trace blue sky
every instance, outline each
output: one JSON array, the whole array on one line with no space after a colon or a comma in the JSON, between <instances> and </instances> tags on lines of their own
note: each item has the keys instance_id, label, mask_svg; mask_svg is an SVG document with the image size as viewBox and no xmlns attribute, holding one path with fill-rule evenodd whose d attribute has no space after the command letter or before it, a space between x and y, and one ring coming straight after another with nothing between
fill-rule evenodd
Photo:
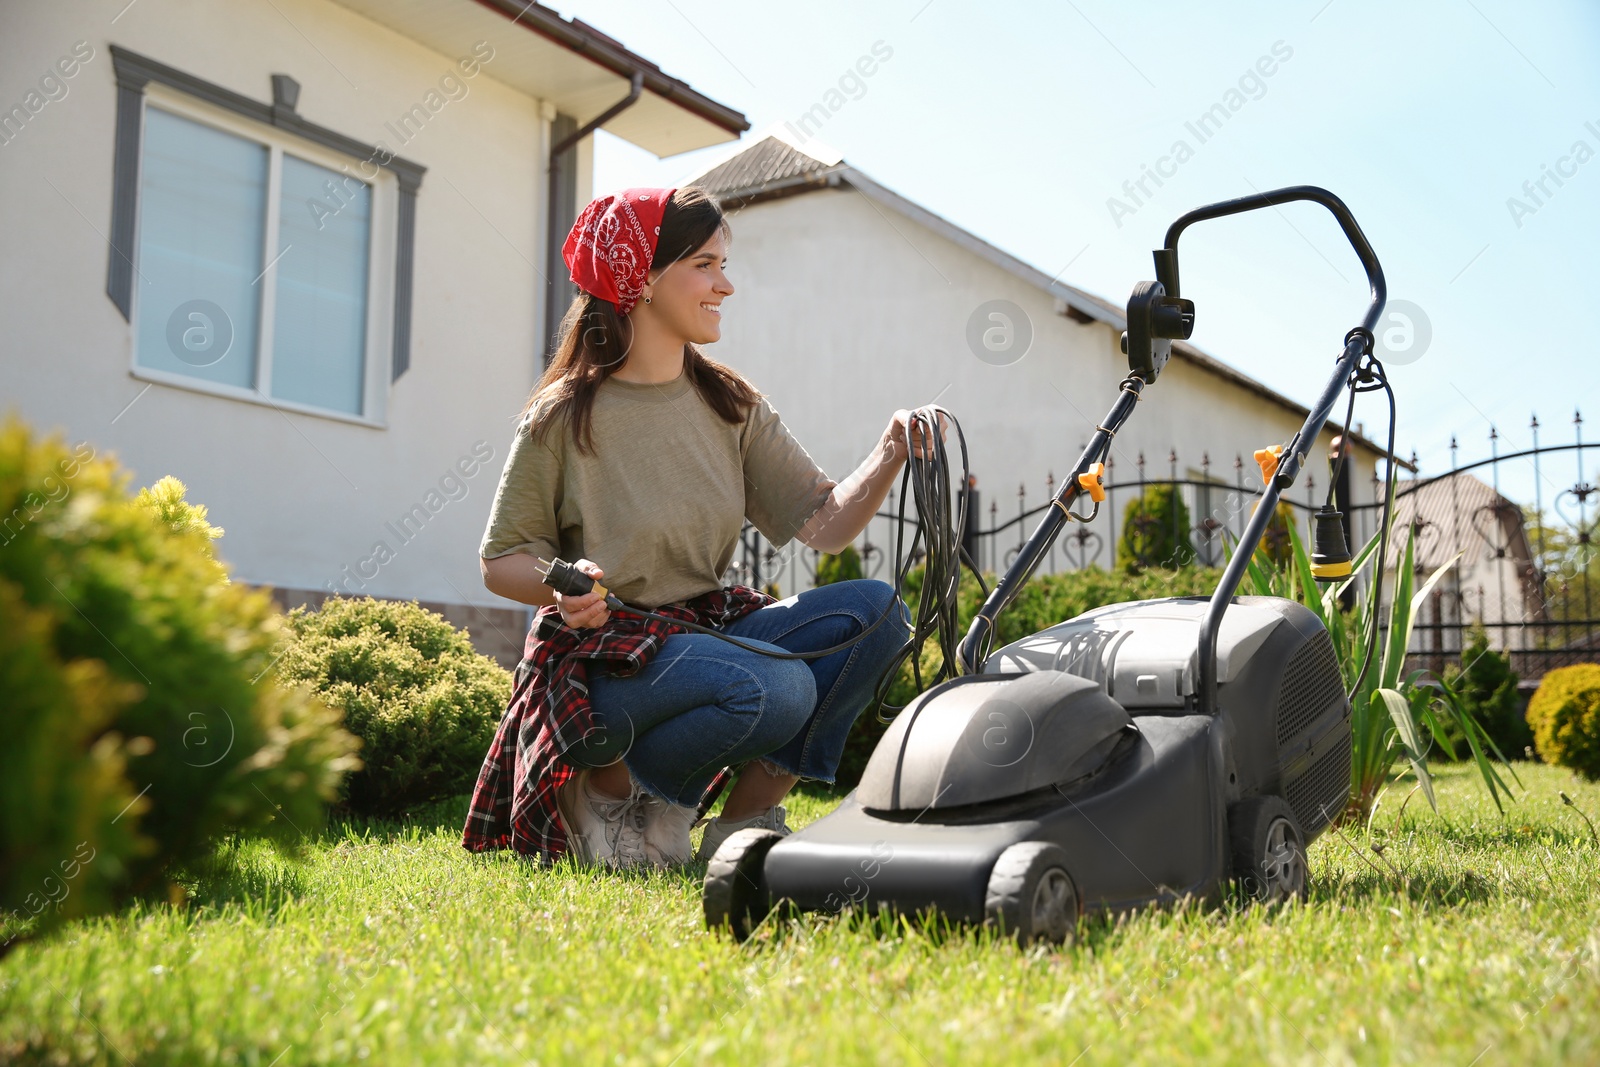
<instances>
[{"instance_id":1,"label":"blue sky","mask_svg":"<svg viewBox=\"0 0 1600 1067\"><path fill-rule=\"evenodd\" d=\"M1529 415L1539 412L1542 444L1571 442L1573 406L1588 406L1589 440L1600 438L1600 362L1587 326L1600 310L1600 3L1457 0L1417 3L1304 0L1290 3L1114 4L1104 0L1003 4L950 0L762 5L704 0L613 0L559 4L750 119L754 129L799 118L880 42L892 52L815 134L876 180L1065 281L1123 303L1134 281L1154 276L1149 255L1175 216L1200 204L1291 184L1320 184L1346 200L1384 264L1391 300L1407 300L1425 313L1432 339L1419 357L1390 366L1399 399L1399 452L1418 451L1424 474L1447 470L1451 434L1459 436L1461 463L1488 456L1490 422L1498 426L1502 454L1530 445ZM1184 293L1199 303L1195 343L1281 391L1309 402L1367 301L1361 269L1329 215L1308 204L1197 226L1182 241ZM662 160L602 134L596 142L596 188L678 182L721 148ZM1219 101L1238 108L1203 144L1187 125ZM1502 487L1531 500L1532 464L1502 467ZM1370 436L1380 435L1385 418L1376 395L1357 406ZM1134 200L1123 188L1157 165L1170 175ZM1573 481L1569 460L1545 471L1545 498ZM1193 156L1162 161L1182 139Z\"/></svg>"}]
</instances>

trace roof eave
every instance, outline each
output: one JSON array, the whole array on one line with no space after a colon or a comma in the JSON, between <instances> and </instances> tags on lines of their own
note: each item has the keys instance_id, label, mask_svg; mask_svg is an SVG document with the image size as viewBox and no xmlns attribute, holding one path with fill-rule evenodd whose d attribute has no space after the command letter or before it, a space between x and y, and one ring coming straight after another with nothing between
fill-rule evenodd
<instances>
[{"instance_id":1,"label":"roof eave","mask_svg":"<svg viewBox=\"0 0 1600 1067\"><path fill-rule=\"evenodd\" d=\"M557 43L624 78L630 78L636 72L643 74L644 88L736 136L750 129L750 124L742 113L706 97L683 82L666 74L650 61L598 34L586 26L565 20L556 12L538 5L517 0L474 0L479 4Z\"/></svg>"},{"instance_id":2,"label":"roof eave","mask_svg":"<svg viewBox=\"0 0 1600 1067\"><path fill-rule=\"evenodd\" d=\"M823 170L809 172L753 186L717 193L717 199L725 209L738 210L751 205L826 188L837 188L843 180L844 167L834 167Z\"/></svg>"},{"instance_id":3,"label":"roof eave","mask_svg":"<svg viewBox=\"0 0 1600 1067\"><path fill-rule=\"evenodd\" d=\"M848 184L878 204L890 208L982 258L993 265L1042 290L1063 304L1062 313L1070 315L1074 311L1119 333L1126 329L1125 310L1102 298L1062 282L876 182L848 164L840 164L776 181L718 193L719 198L728 208L740 208L763 202ZM1287 410L1304 420L1311 410L1184 341L1173 345L1174 356ZM1415 472L1416 466L1397 456L1389 456L1385 448L1361 434L1351 432L1352 442L1379 458L1387 458L1403 469ZM1325 427L1338 431L1341 427L1329 420Z\"/></svg>"}]
</instances>

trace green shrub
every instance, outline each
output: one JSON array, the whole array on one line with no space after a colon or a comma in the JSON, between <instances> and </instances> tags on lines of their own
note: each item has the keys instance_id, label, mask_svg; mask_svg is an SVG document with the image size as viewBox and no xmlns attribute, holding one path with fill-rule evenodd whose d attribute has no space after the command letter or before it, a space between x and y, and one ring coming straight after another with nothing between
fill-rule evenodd
<instances>
[{"instance_id":1,"label":"green shrub","mask_svg":"<svg viewBox=\"0 0 1600 1067\"><path fill-rule=\"evenodd\" d=\"M40 933L63 918L103 909L130 895L164 888L169 866L197 857L223 829L262 828L292 852L303 832L319 826L341 776L353 765L354 739L339 728L336 715L309 696L282 691L267 675L281 640L281 619L267 595L229 582L204 530L173 527L160 513L177 507L166 489L162 506L140 506L128 497L125 473L84 443L71 450L59 439L36 440L19 420L0 425L0 665L5 693L0 742L0 938Z\"/></svg>"},{"instance_id":2,"label":"green shrub","mask_svg":"<svg viewBox=\"0 0 1600 1067\"><path fill-rule=\"evenodd\" d=\"M1471 630L1468 644L1461 657L1461 666L1446 666L1444 676L1445 683L1455 692L1465 711L1470 713L1502 755L1508 759L1521 757L1532 741L1531 732L1523 716L1517 686L1518 679L1507 656L1490 648L1486 632L1480 624ZM1469 745L1459 725L1451 721L1444 730L1448 743L1437 753L1441 758L1461 760L1470 757Z\"/></svg>"},{"instance_id":3,"label":"green shrub","mask_svg":"<svg viewBox=\"0 0 1600 1067\"><path fill-rule=\"evenodd\" d=\"M1179 568L1149 567L1135 574L1109 572L1097 567L1052 575L1036 576L1028 581L1010 607L999 615L993 649L1098 607L1113 603L1182 596L1209 596L1215 589L1222 571L1193 566ZM970 604L965 598L969 591L963 582L962 633L982 603L974 583L970 591Z\"/></svg>"},{"instance_id":4,"label":"green shrub","mask_svg":"<svg viewBox=\"0 0 1600 1067\"><path fill-rule=\"evenodd\" d=\"M288 618L294 638L277 669L284 678L313 688L328 704L343 710L346 727L362 740L365 767L345 783L349 808L365 814L393 814L471 790L511 694L511 675L488 657L476 653L465 633L414 602L379 601L369 598L329 598L317 612L297 607Z\"/></svg>"},{"instance_id":5,"label":"green shrub","mask_svg":"<svg viewBox=\"0 0 1600 1067\"><path fill-rule=\"evenodd\" d=\"M1182 567L1194 562L1194 553L1189 540L1190 526L1188 509L1177 486L1160 484L1146 486L1141 496L1129 502L1124 511L1117 549L1117 568L1135 573L1154 567Z\"/></svg>"},{"instance_id":6,"label":"green shrub","mask_svg":"<svg viewBox=\"0 0 1600 1067\"><path fill-rule=\"evenodd\" d=\"M821 586L844 581L860 579L862 575L861 562L858 554L853 545L847 545L840 554L823 554L818 557L815 586Z\"/></svg>"},{"instance_id":7,"label":"green shrub","mask_svg":"<svg viewBox=\"0 0 1600 1067\"><path fill-rule=\"evenodd\" d=\"M1600 664L1580 664L1556 669L1546 673L1529 703L1527 719L1533 733L1536 750L1544 761L1569 768L1591 781L1600 779Z\"/></svg>"},{"instance_id":8,"label":"green shrub","mask_svg":"<svg viewBox=\"0 0 1600 1067\"><path fill-rule=\"evenodd\" d=\"M6 864L0 884L5 906L12 910L1 936L8 937L32 919L66 918L108 909L129 859L141 850L133 829L145 805L124 775L130 747L121 735L107 730L119 711L139 696L139 687L118 681L98 659L61 660L55 650L53 616L24 602L15 584L0 579L0 686L7 695L7 712L0 722L6 776L0 783L0 844ZM119 820L117 815L132 804L130 816Z\"/></svg>"}]
</instances>

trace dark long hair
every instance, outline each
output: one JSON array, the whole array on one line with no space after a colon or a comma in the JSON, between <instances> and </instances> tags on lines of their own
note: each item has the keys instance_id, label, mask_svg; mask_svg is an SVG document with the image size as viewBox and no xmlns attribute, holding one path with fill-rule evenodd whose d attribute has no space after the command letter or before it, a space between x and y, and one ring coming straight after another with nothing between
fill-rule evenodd
<instances>
[{"instance_id":1,"label":"dark long hair","mask_svg":"<svg viewBox=\"0 0 1600 1067\"><path fill-rule=\"evenodd\" d=\"M564 315L554 356L523 407L524 416L538 405L530 431L537 440L563 415L572 427L572 438L581 454L593 454L592 407L600 384L624 363L631 343L632 324L611 301L580 292ZM665 208L652 269L662 268L690 256L720 230L727 236L729 228L721 207L710 193L695 186L677 189ZM736 371L704 355L696 345L685 344L685 374L706 403L727 423L741 424L763 394Z\"/></svg>"}]
</instances>

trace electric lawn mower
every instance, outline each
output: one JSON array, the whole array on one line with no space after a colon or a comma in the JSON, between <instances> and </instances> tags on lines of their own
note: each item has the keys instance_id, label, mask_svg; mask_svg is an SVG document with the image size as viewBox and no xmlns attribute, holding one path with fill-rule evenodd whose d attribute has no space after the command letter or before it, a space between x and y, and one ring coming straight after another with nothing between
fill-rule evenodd
<instances>
[{"instance_id":1,"label":"electric lawn mower","mask_svg":"<svg viewBox=\"0 0 1600 1067\"><path fill-rule=\"evenodd\" d=\"M1070 939L1082 912L1119 912L1193 897L1215 901L1234 883L1265 902L1300 897L1307 889L1306 848L1345 807L1350 786L1351 708L1330 638L1313 611L1287 599L1234 595L1282 494L1292 485L1341 393L1385 389L1390 400L1389 455L1393 457L1393 394L1373 353L1373 333L1387 301L1382 266L1344 203L1324 189L1302 185L1194 209L1174 222L1154 255L1157 281L1136 284L1127 306L1123 343L1130 369L1111 408L1031 536L974 618L945 679L919 695L891 721L855 790L830 814L785 838L765 829L732 834L709 862L702 893L706 922L743 940L775 906L832 913L853 906L997 925L1022 941ZM1265 485L1214 595L1123 603L1095 609L990 652L996 617L1015 597L1066 522L1092 520L1104 495L1101 480L1112 440L1169 359L1173 340L1191 337L1195 305L1180 296L1177 239L1192 223L1299 200L1320 204L1334 215L1365 269L1372 296L1364 319L1348 333L1328 384L1291 441L1258 452ZM1346 580L1352 564L1332 501L1317 514L1314 570L1319 580ZM1088 516L1072 511L1084 495L1094 504ZM952 592L925 582L924 599Z\"/></svg>"}]
</instances>

